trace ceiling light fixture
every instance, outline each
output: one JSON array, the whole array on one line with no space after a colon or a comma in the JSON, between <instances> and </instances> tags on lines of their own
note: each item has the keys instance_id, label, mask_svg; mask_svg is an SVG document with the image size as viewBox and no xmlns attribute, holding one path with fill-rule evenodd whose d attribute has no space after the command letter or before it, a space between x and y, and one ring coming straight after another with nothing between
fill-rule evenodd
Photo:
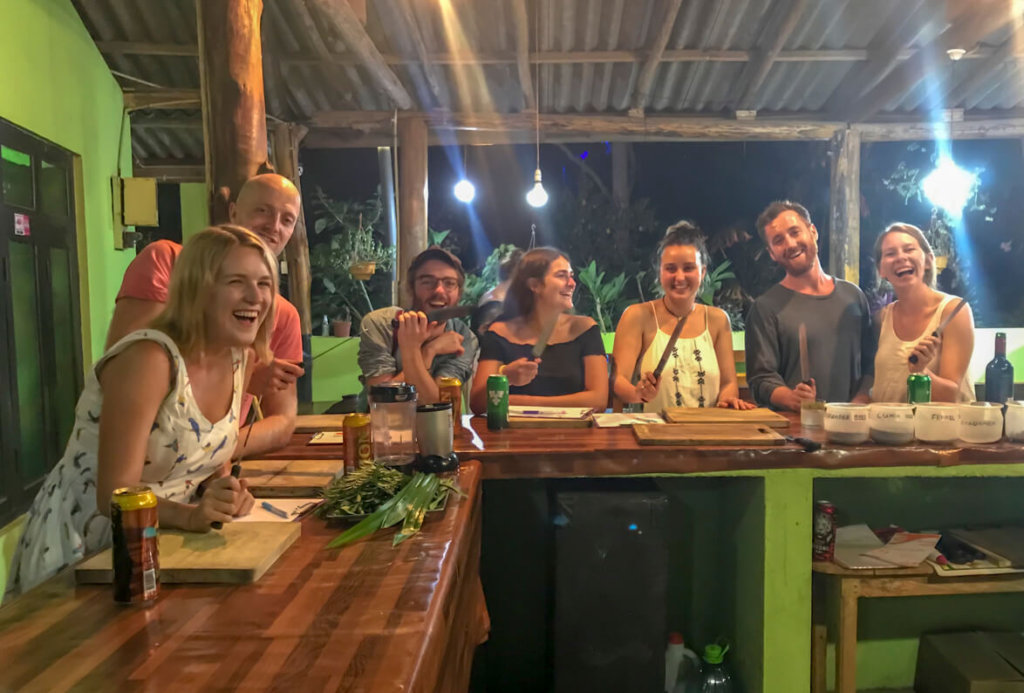
<instances>
[{"instance_id":1,"label":"ceiling light fixture","mask_svg":"<svg viewBox=\"0 0 1024 693\"><path fill-rule=\"evenodd\" d=\"M466 150L464 146L463 151L463 164L462 175L460 179L455 185L453 189L453 193L456 199L463 203L468 204L474 200L476 192L474 184L467 179Z\"/></svg>"},{"instance_id":2,"label":"ceiling light fixture","mask_svg":"<svg viewBox=\"0 0 1024 693\"><path fill-rule=\"evenodd\" d=\"M539 116L541 91L539 81L539 62L535 62L535 122L536 166L534 174L534 184L525 196L528 204L535 208L543 207L548 201L548 195L543 186L539 155ZM536 10L535 27L535 54L539 49L539 4Z\"/></svg>"}]
</instances>

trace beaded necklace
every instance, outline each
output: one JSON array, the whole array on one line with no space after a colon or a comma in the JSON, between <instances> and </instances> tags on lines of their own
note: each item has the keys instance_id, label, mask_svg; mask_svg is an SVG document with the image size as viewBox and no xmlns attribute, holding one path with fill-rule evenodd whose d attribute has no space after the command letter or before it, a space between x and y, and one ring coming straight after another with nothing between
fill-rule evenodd
<instances>
[{"instance_id":1,"label":"beaded necklace","mask_svg":"<svg viewBox=\"0 0 1024 693\"><path fill-rule=\"evenodd\" d=\"M677 407L683 406L683 400L680 388L680 365L678 341L672 347L672 377L674 389L674 399ZM702 408L706 407L706 399L704 393L705 378L706 374L702 364L703 360L701 350L695 347L692 352L694 360L697 364L697 382L699 390L698 399L698 407ZM663 305L668 313L677 319L682 316L676 315L669 307L663 295ZM691 309L691 314L697 308L695 303Z\"/></svg>"}]
</instances>

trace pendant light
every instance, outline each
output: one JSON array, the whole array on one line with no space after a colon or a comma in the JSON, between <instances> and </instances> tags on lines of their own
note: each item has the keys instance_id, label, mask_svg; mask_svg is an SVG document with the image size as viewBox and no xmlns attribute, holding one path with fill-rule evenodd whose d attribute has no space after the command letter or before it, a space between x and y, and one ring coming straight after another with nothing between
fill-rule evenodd
<instances>
[{"instance_id":1,"label":"pendant light","mask_svg":"<svg viewBox=\"0 0 1024 693\"><path fill-rule=\"evenodd\" d=\"M548 201L548 195L542 184L542 177L539 156L539 115L541 91L539 81L539 63L535 56L535 83L536 87L535 106L535 120L536 168L534 174L534 184L526 194L526 200L530 206L536 208L543 207ZM539 2L536 8L535 31L535 55L539 48L539 19L540 9Z\"/></svg>"}]
</instances>

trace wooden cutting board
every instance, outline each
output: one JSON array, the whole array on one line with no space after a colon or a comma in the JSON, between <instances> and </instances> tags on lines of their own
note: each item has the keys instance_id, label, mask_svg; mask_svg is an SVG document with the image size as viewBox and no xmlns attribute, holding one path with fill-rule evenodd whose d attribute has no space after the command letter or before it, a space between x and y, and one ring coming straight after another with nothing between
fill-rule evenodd
<instances>
[{"instance_id":1,"label":"wooden cutting board","mask_svg":"<svg viewBox=\"0 0 1024 693\"><path fill-rule=\"evenodd\" d=\"M633 424L633 431L641 445L751 445L764 446L779 445L785 442L784 437L768 427L749 424L717 424L713 425L695 424Z\"/></svg>"},{"instance_id":2,"label":"wooden cutting board","mask_svg":"<svg viewBox=\"0 0 1024 693\"><path fill-rule=\"evenodd\" d=\"M333 480L344 465L343 459L318 459L316 460L248 460L242 462L241 478L247 480L249 489L253 495L259 498L290 497L314 497Z\"/></svg>"},{"instance_id":3,"label":"wooden cutting board","mask_svg":"<svg viewBox=\"0 0 1024 693\"><path fill-rule=\"evenodd\" d=\"M509 428L517 429L534 428L584 428L593 426L593 421L592 417L588 416L584 418L572 419L531 417L519 417L509 416Z\"/></svg>"},{"instance_id":4,"label":"wooden cutting board","mask_svg":"<svg viewBox=\"0 0 1024 693\"><path fill-rule=\"evenodd\" d=\"M160 578L162 583L216 583L245 584L255 582L268 570L301 533L301 524L297 522L248 522L244 523L226 523L224 527L204 534L174 530L160 530L158 535ZM83 584L102 584L112 582L112 551L108 549L78 564L75 569L76 581Z\"/></svg>"},{"instance_id":5,"label":"wooden cutting board","mask_svg":"<svg viewBox=\"0 0 1024 693\"><path fill-rule=\"evenodd\" d=\"M332 430L339 431L343 429L343 421L346 415L342 414L334 415L323 414L319 415L300 415L296 417L296 423L295 432L300 433L305 433Z\"/></svg>"},{"instance_id":6,"label":"wooden cutting board","mask_svg":"<svg viewBox=\"0 0 1024 693\"><path fill-rule=\"evenodd\" d=\"M708 424L752 424L784 429L790 425L789 420L782 415L767 408L758 408L747 410L739 410L719 408L674 408L665 408L663 415L667 423Z\"/></svg>"}]
</instances>

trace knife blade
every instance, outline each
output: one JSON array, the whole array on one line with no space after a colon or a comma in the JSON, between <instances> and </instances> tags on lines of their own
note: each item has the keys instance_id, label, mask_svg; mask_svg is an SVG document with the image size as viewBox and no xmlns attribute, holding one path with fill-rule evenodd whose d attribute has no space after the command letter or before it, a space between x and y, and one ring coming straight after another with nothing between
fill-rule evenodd
<instances>
[{"instance_id":1,"label":"knife blade","mask_svg":"<svg viewBox=\"0 0 1024 693\"><path fill-rule=\"evenodd\" d=\"M667 345L653 373L655 379L659 378L665 367L677 341L688 318L690 313L677 318L677 322L669 338Z\"/></svg>"},{"instance_id":2,"label":"knife blade","mask_svg":"<svg viewBox=\"0 0 1024 693\"><path fill-rule=\"evenodd\" d=\"M542 329L535 344L531 350L532 357L536 359L541 357L547 347L551 336L561 314L556 314Z\"/></svg>"},{"instance_id":3,"label":"knife blade","mask_svg":"<svg viewBox=\"0 0 1024 693\"><path fill-rule=\"evenodd\" d=\"M932 332L932 336L940 337L943 331L957 314L964 306L967 303L966 298L961 297L949 315L941 321L937 328ZM908 359L909 363L916 364L918 361L918 356L912 353Z\"/></svg>"},{"instance_id":4,"label":"knife blade","mask_svg":"<svg viewBox=\"0 0 1024 693\"><path fill-rule=\"evenodd\" d=\"M806 327L805 323L800 323L798 330L799 348L799 358L801 374L801 381L809 386L811 383L808 351Z\"/></svg>"}]
</instances>

